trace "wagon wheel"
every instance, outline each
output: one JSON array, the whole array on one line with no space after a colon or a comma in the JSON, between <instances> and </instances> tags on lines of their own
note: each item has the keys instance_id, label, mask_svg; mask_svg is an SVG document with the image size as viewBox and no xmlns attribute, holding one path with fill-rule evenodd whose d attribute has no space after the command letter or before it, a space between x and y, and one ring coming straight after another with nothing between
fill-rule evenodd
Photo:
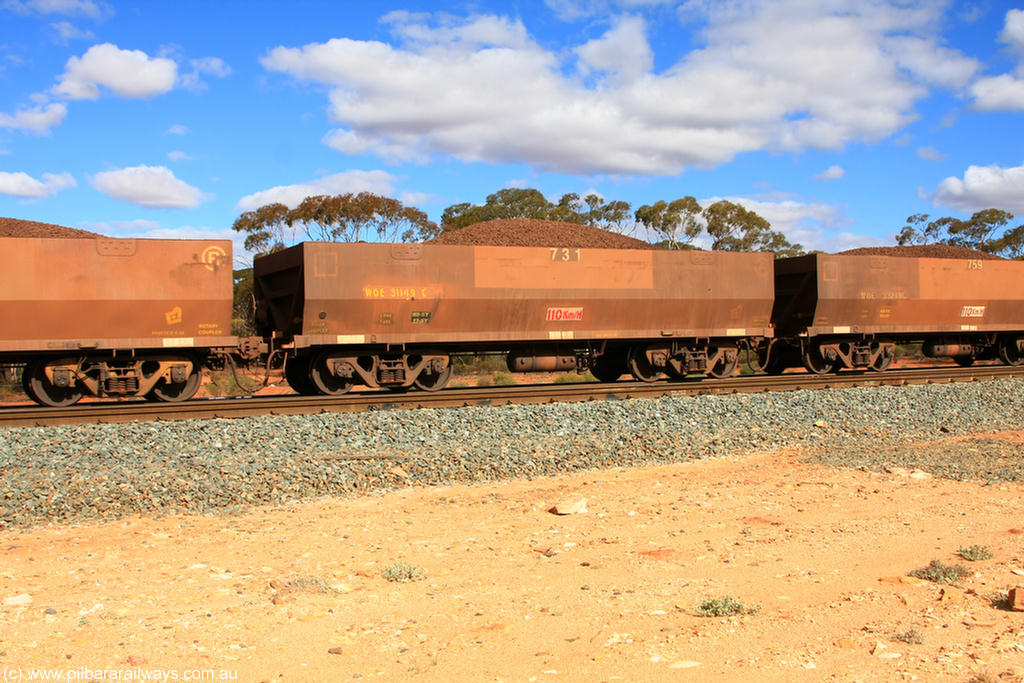
<instances>
[{"instance_id":1,"label":"wagon wheel","mask_svg":"<svg viewBox=\"0 0 1024 683\"><path fill-rule=\"evenodd\" d=\"M871 370L879 372L887 370L891 365L894 359L894 355L885 355L883 346L883 349L874 362L869 366Z\"/></svg>"},{"instance_id":2,"label":"wagon wheel","mask_svg":"<svg viewBox=\"0 0 1024 683\"><path fill-rule=\"evenodd\" d=\"M712 377L720 379L732 376L738 366L739 360L738 351L729 362L724 354L720 360L707 370L707 374Z\"/></svg>"},{"instance_id":3,"label":"wagon wheel","mask_svg":"<svg viewBox=\"0 0 1024 683\"><path fill-rule=\"evenodd\" d=\"M314 395L318 393L310 377L310 367L308 354L298 354L285 360L284 372L287 383L296 392L303 395Z\"/></svg>"},{"instance_id":4,"label":"wagon wheel","mask_svg":"<svg viewBox=\"0 0 1024 683\"><path fill-rule=\"evenodd\" d=\"M622 355L607 352L594 358L590 368L591 373L599 382L606 383L616 382L622 375L626 365L625 360Z\"/></svg>"},{"instance_id":5,"label":"wagon wheel","mask_svg":"<svg viewBox=\"0 0 1024 683\"><path fill-rule=\"evenodd\" d=\"M835 362L824 358L819 349L815 346L810 346L803 354L802 359L805 367L811 374L825 374L833 370L835 366Z\"/></svg>"},{"instance_id":6,"label":"wagon wheel","mask_svg":"<svg viewBox=\"0 0 1024 683\"><path fill-rule=\"evenodd\" d=\"M43 406L64 407L77 403L83 396L82 390L76 385L66 388L55 386L45 375L45 362L37 361L26 366L23 371L23 388L30 399Z\"/></svg>"},{"instance_id":7,"label":"wagon wheel","mask_svg":"<svg viewBox=\"0 0 1024 683\"><path fill-rule=\"evenodd\" d=\"M643 347L634 347L630 354L628 365L630 372L637 380L648 383L655 382L661 372L651 364L647 358Z\"/></svg>"},{"instance_id":8,"label":"wagon wheel","mask_svg":"<svg viewBox=\"0 0 1024 683\"><path fill-rule=\"evenodd\" d=\"M421 372L413 382L414 386L424 391L431 392L438 391L446 387L452 377L453 371L453 366L450 360L449 360L443 372L439 373L426 374Z\"/></svg>"},{"instance_id":9,"label":"wagon wheel","mask_svg":"<svg viewBox=\"0 0 1024 683\"><path fill-rule=\"evenodd\" d=\"M309 366L309 377L314 392L329 395L340 395L346 393L353 387L354 383L348 379L337 377L328 368L329 352L325 351L314 357Z\"/></svg>"},{"instance_id":10,"label":"wagon wheel","mask_svg":"<svg viewBox=\"0 0 1024 683\"><path fill-rule=\"evenodd\" d=\"M957 356L953 357L954 362L958 365L962 367L968 367L974 364L975 360L974 354Z\"/></svg>"},{"instance_id":11,"label":"wagon wheel","mask_svg":"<svg viewBox=\"0 0 1024 683\"><path fill-rule=\"evenodd\" d=\"M1006 338L1001 344L999 350L999 357L1006 365L1019 365L1024 363L1024 355L1018 346L1018 340L1014 338Z\"/></svg>"},{"instance_id":12,"label":"wagon wheel","mask_svg":"<svg viewBox=\"0 0 1024 683\"><path fill-rule=\"evenodd\" d=\"M193 361L193 369L184 383L170 383L164 378L156 383L146 397L165 402L179 402L187 400L193 397L201 384L201 372L198 364Z\"/></svg>"}]
</instances>

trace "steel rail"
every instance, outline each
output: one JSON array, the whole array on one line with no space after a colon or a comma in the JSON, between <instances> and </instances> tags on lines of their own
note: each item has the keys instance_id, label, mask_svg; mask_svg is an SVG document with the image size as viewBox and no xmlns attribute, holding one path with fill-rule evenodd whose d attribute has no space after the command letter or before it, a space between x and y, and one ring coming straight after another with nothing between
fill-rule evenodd
<instances>
[{"instance_id":1,"label":"steel rail","mask_svg":"<svg viewBox=\"0 0 1024 683\"><path fill-rule=\"evenodd\" d=\"M643 397L806 390L848 387L983 381L996 378L1024 377L1024 366L978 365L965 368L947 366L889 370L884 372L852 371L821 375L798 372L775 376L755 375L718 379L696 377L673 381L559 384L538 384L446 389L438 392L411 391L407 393L380 391L355 392L339 396L309 396L289 395L199 399L178 403L159 403L143 401L91 402L63 408L47 408L32 406L10 406L0 408L0 427L5 427L247 417L263 415L307 414L380 410L504 405L514 403L540 403L597 400L625 400Z\"/></svg>"}]
</instances>

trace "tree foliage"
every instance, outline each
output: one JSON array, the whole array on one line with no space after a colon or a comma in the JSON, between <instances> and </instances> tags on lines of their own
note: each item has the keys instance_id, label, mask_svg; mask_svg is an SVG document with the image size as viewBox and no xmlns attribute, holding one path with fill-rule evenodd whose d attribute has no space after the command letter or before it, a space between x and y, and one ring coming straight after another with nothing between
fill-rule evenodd
<instances>
[{"instance_id":1,"label":"tree foliage","mask_svg":"<svg viewBox=\"0 0 1024 683\"><path fill-rule=\"evenodd\" d=\"M930 216L926 214L915 214L907 218L907 223L897 236L897 242L900 246L939 243L970 248L1014 259L1024 258L1024 224L998 232L1013 220L1014 214L998 209L991 208L975 212L967 221L951 217L942 217L929 221Z\"/></svg>"},{"instance_id":2,"label":"tree foliage","mask_svg":"<svg viewBox=\"0 0 1024 683\"><path fill-rule=\"evenodd\" d=\"M550 202L542 193L535 189L506 188L487 196L484 204L459 203L445 208L441 220L441 231L455 230L472 224L491 220L520 218L537 219L592 225L610 230L621 231L630 227L632 220L629 203L617 200L607 201L595 193L589 193L582 197L575 193L564 194L557 203Z\"/></svg>"},{"instance_id":3,"label":"tree foliage","mask_svg":"<svg viewBox=\"0 0 1024 683\"><path fill-rule=\"evenodd\" d=\"M687 248L700 233L702 229L699 219L701 214L701 208L695 197L687 196L668 203L661 200L652 205L641 206L634 214L637 222L652 230L663 239L665 246L670 249Z\"/></svg>"},{"instance_id":4,"label":"tree foliage","mask_svg":"<svg viewBox=\"0 0 1024 683\"><path fill-rule=\"evenodd\" d=\"M694 197L688 196L669 203L662 201L639 207L635 215L637 221L663 237L667 248L692 248L692 242L703 233L711 239L711 250L773 252L779 257L800 255L804 251L800 244L790 243L783 233L772 230L769 222L755 212L733 202L721 200L702 209Z\"/></svg>"},{"instance_id":5,"label":"tree foliage","mask_svg":"<svg viewBox=\"0 0 1024 683\"><path fill-rule=\"evenodd\" d=\"M244 213L233 224L233 230L246 233L245 246L250 251L265 253L277 250L295 241L300 230L306 239L317 241L357 242L371 237L384 242L411 241L436 234L438 229L425 213L413 207L407 207L397 200L365 192L356 194L324 195L306 197L294 210L278 203L266 205Z\"/></svg>"}]
</instances>

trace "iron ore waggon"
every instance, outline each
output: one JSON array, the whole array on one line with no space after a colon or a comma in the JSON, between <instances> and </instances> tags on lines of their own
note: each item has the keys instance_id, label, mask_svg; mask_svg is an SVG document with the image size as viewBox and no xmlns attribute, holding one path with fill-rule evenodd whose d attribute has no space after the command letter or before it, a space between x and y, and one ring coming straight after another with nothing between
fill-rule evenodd
<instances>
[{"instance_id":1,"label":"iron ore waggon","mask_svg":"<svg viewBox=\"0 0 1024 683\"><path fill-rule=\"evenodd\" d=\"M455 355L481 353L504 354L510 371L589 371L607 383L627 373L643 381L699 374L722 378L734 373L742 349L753 349L769 374L800 366L818 374L848 368L888 369L898 344L921 343L926 356L951 358L961 365L995 357L1012 366L1024 362L1024 262L989 259L817 254L775 261L772 254L667 250L383 244L303 243L254 260L254 291L259 336L239 338L230 334L233 296L230 241L34 237L1 239L6 268L0 269L0 364L22 364L25 393L39 404L66 407L86 395L180 401L195 395L203 368L259 359L268 365L283 358L286 380L301 394L341 394L354 386L435 391L448 384Z\"/></svg>"},{"instance_id":2,"label":"iron ore waggon","mask_svg":"<svg viewBox=\"0 0 1024 683\"><path fill-rule=\"evenodd\" d=\"M773 287L772 254L755 253L529 247L451 246L420 244L348 244L307 242L254 260L255 288L259 332L290 352L286 365L286 380L300 393L339 394L356 385L402 389L412 386L428 391L443 388L451 376L453 353L504 352L513 371L591 370L598 379L610 382L627 372L646 382L698 372L720 377L733 374L741 346L756 345L772 335L770 320Z\"/></svg>"},{"instance_id":3,"label":"iron ore waggon","mask_svg":"<svg viewBox=\"0 0 1024 683\"><path fill-rule=\"evenodd\" d=\"M873 255L814 254L775 261L775 302L772 317L778 341L762 350L762 364L769 373L778 373L789 367L802 365L816 374L847 368L887 369L894 357L896 343L921 343L924 355L934 358L947 357L966 367L978 359L998 358L1013 366L1024 361L1024 262L996 259L926 258Z\"/></svg>"},{"instance_id":4,"label":"iron ore waggon","mask_svg":"<svg viewBox=\"0 0 1024 683\"><path fill-rule=\"evenodd\" d=\"M200 383L202 366L215 350L239 346L237 337L231 337L232 289L230 241L66 238L2 238L4 266L0 271L0 363L25 363L23 386L30 398L43 405L62 406L73 404L85 394L110 397L141 396L157 400L176 401L192 397Z\"/></svg>"}]
</instances>

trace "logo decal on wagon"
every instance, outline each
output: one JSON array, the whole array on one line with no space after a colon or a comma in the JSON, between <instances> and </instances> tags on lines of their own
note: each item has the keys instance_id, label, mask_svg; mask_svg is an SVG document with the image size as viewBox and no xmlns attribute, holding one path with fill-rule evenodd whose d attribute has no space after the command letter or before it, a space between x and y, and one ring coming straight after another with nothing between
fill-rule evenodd
<instances>
[{"instance_id":1,"label":"logo decal on wagon","mask_svg":"<svg viewBox=\"0 0 1024 683\"><path fill-rule=\"evenodd\" d=\"M962 308L960 317L967 318L984 318L986 306L974 306L964 305Z\"/></svg>"},{"instance_id":2,"label":"logo decal on wagon","mask_svg":"<svg viewBox=\"0 0 1024 683\"><path fill-rule=\"evenodd\" d=\"M547 309L546 317L546 321L553 322L576 321L583 321L583 307L551 307Z\"/></svg>"}]
</instances>

